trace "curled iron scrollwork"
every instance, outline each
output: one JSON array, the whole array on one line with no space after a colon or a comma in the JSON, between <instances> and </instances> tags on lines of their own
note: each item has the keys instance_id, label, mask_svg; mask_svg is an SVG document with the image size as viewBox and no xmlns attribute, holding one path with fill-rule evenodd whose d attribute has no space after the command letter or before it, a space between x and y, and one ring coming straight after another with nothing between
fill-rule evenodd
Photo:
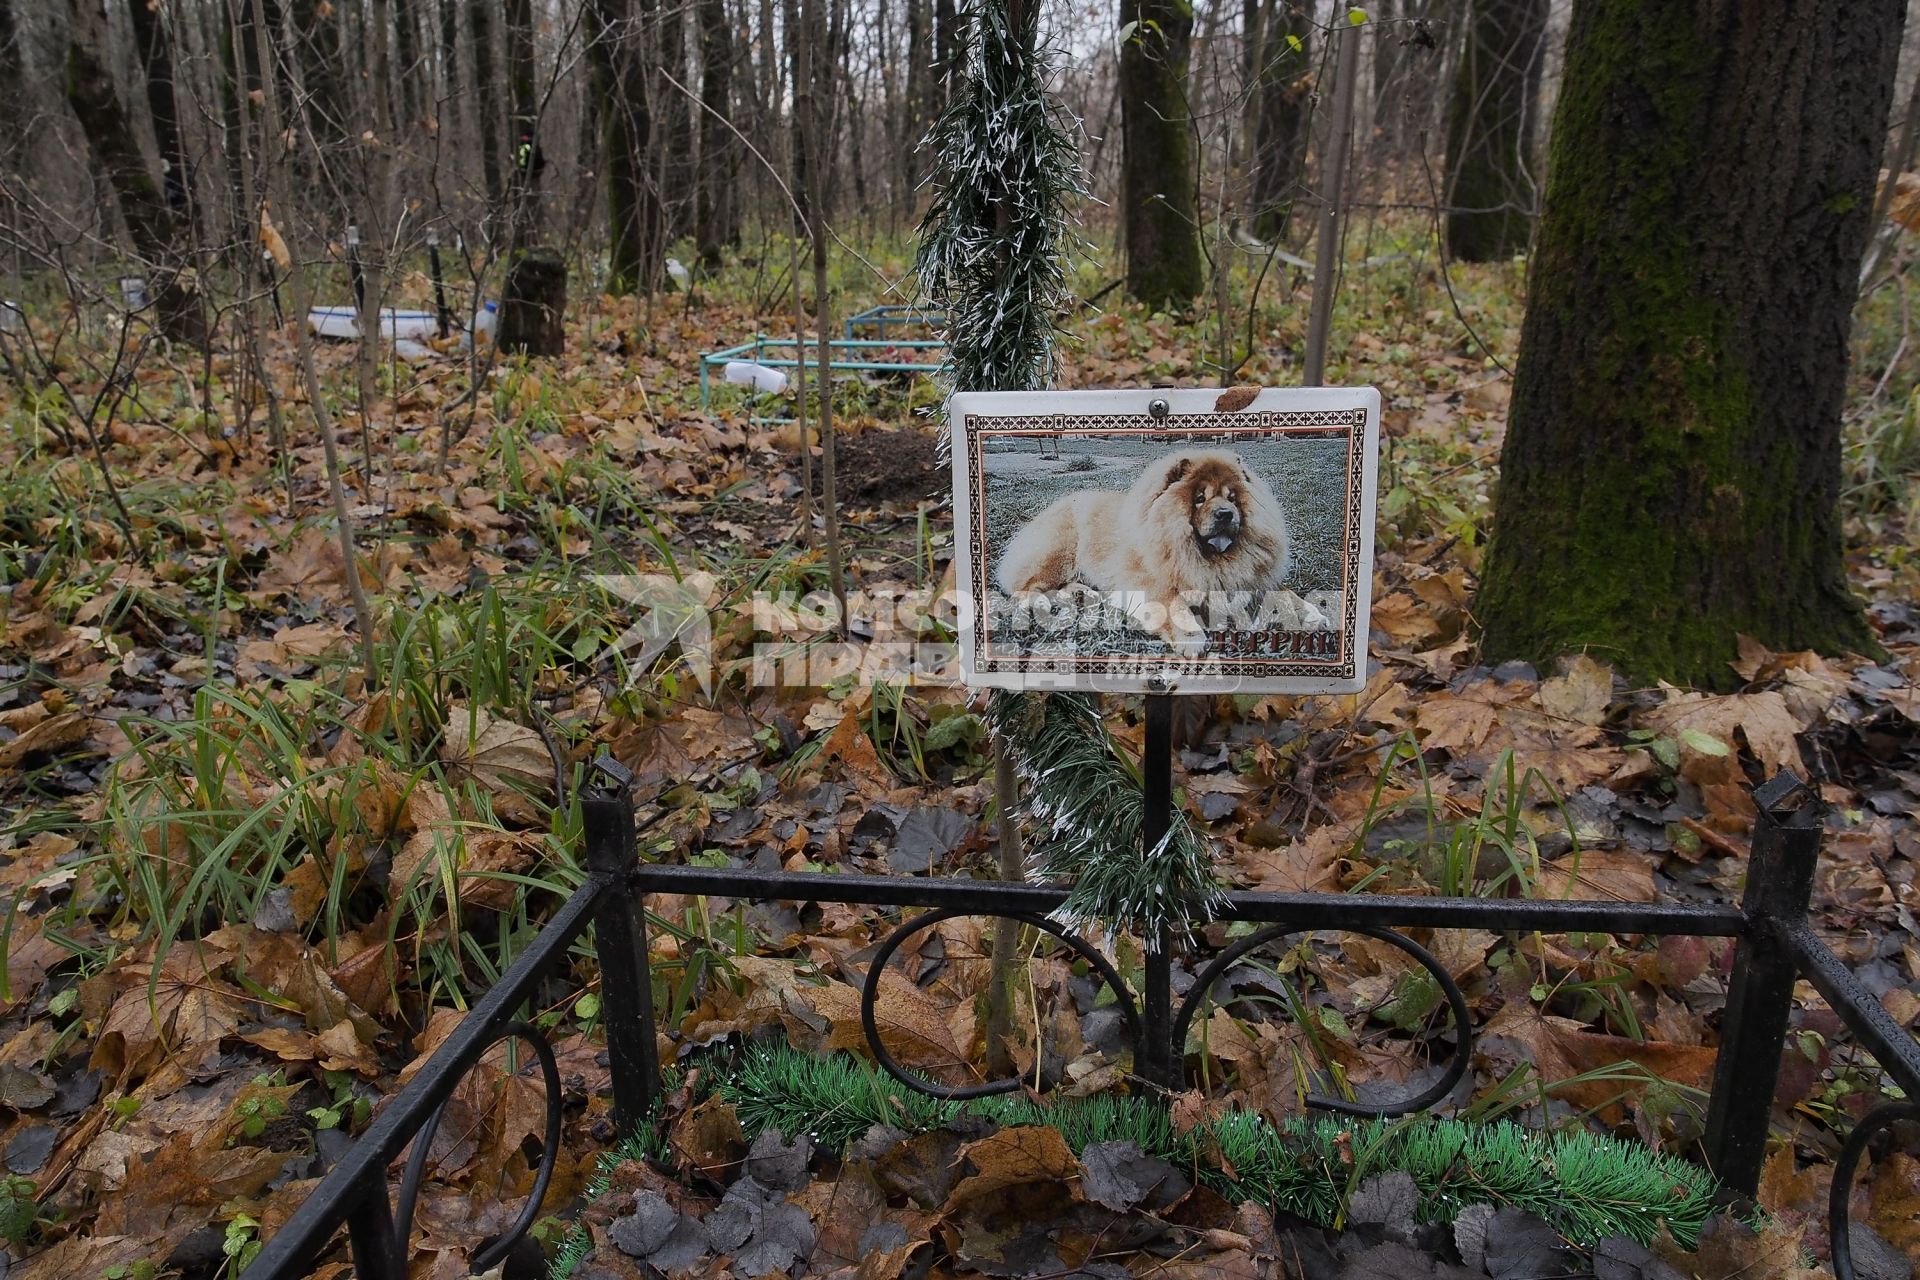
<instances>
[{"instance_id":1,"label":"curled iron scrollwork","mask_svg":"<svg viewBox=\"0 0 1920 1280\"><path fill-rule=\"evenodd\" d=\"M511 1226L470 1259L470 1269L477 1274L496 1266L534 1225L554 1172L561 1144L562 1083L555 1054L543 1031L530 1022L516 1021L503 1026L497 1034L479 1046L467 1068L470 1072L494 1045L516 1038L531 1046L541 1071L545 1092L545 1112L541 1159L525 1207ZM394 1239L404 1254L410 1236L414 1212L434 1136L452 1099L449 1093L415 1135L411 1152L401 1179L394 1217Z\"/></svg>"},{"instance_id":2,"label":"curled iron scrollwork","mask_svg":"<svg viewBox=\"0 0 1920 1280\"><path fill-rule=\"evenodd\" d=\"M1861 1119L1844 1143L1835 1163L1829 1195L1828 1220L1832 1267L1837 1280L1854 1280L1855 1272L1852 1265L1849 1204L1853 1183L1870 1144L1876 1136L1902 1120L1920 1122L1920 1102L1898 1101L1884 1104Z\"/></svg>"},{"instance_id":3,"label":"curled iron scrollwork","mask_svg":"<svg viewBox=\"0 0 1920 1280\"><path fill-rule=\"evenodd\" d=\"M1134 1043L1140 1043L1142 1022L1139 1011L1128 994L1126 983L1110 961L1101 952L1065 926L1042 916L1028 913L978 910L968 906L930 910L898 926L883 942L868 967L861 994L861 1017L867 1043L877 1063L898 1081L924 1094L950 1102L1013 1092L1022 1087L1023 1080L1018 1076L971 1085L947 1086L918 1075L902 1066L883 1043L877 1016L881 977L893 954L913 935L951 918L981 916L1024 924L1054 937L1087 963L1113 992Z\"/></svg>"},{"instance_id":4,"label":"curled iron scrollwork","mask_svg":"<svg viewBox=\"0 0 1920 1280\"><path fill-rule=\"evenodd\" d=\"M1448 1095L1464 1076L1471 1056L1472 1028L1467 1001L1459 985L1431 952L1403 934L1388 928L1353 925L1340 930L1384 941L1405 953L1431 975L1444 995L1454 1021L1457 1043L1446 1073L1428 1088L1407 1098L1381 1103L1356 1102L1312 1093L1304 1099L1310 1107L1357 1116L1395 1116L1426 1109ZM1196 981L1189 997L1183 1003L1172 1027L1172 1044L1183 1045L1193 1018L1222 976L1252 952L1283 938L1313 931L1313 927L1285 922L1259 931L1235 942L1211 962Z\"/></svg>"}]
</instances>

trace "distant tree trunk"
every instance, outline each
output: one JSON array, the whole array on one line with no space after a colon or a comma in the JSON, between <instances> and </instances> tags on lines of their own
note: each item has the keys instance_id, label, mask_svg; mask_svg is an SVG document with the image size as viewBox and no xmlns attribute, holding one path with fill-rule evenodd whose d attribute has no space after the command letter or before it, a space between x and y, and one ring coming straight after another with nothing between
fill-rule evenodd
<instances>
[{"instance_id":1,"label":"distant tree trunk","mask_svg":"<svg viewBox=\"0 0 1920 1280\"><path fill-rule=\"evenodd\" d=\"M498 103L491 101L495 91L494 12L500 0L470 0L468 7L470 63L472 91L471 98L478 121L483 180L490 214L503 208L506 197L506 187L502 169Z\"/></svg>"},{"instance_id":2,"label":"distant tree trunk","mask_svg":"<svg viewBox=\"0 0 1920 1280\"><path fill-rule=\"evenodd\" d=\"M302 84L307 100L307 119L323 152L343 143L348 135L349 114L342 87L343 71L338 14L329 0L294 0L292 14L296 37L301 45L299 63Z\"/></svg>"},{"instance_id":3,"label":"distant tree trunk","mask_svg":"<svg viewBox=\"0 0 1920 1280\"><path fill-rule=\"evenodd\" d=\"M1310 103L1313 87L1310 53L1311 20L1299 0L1270 0L1262 27L1260 70L1256 83L1256 117L1250 192L1250 211L1253 234L1266 241L1284 239L1290 212L1304 174Z\"/></svg>"},{"instance_id":4,"label":"distant tree trunk","mask_svg":"<svg viewBox=\"0 0 1920 1280\"><path fill-rule=\"evenodd\" d=\"M903 145L899 149L899 179L905 198L910 199L921 173L917 159L919 144L934 119L935 80L936 72L931 61L932 47L930 25L931 15L927 0L905 0L906 20L906 66L902 88L904 107Z\"/></svg>"},{"instance_id":5,"label":"distant tree trunk","mask_svg":"<svg viewBox=\"0 0 1920 1280\"><path fill-rule=\"evenodd\" d=\"M175 98L173 61L164 0L135 0L129 6L138 59L145 81L150 117L162 165L162 189L170 210L182 228L190 226L190 182L184 141Z\"/></svg>"},{"instance_id":6,"label":"distant tree trunk","mask_svg":"<svg viewBox=\"0 0 1920 1280\"><path fill-rule=\"evenodd\" d=\"M630 0L588 0L592 35L589 47L594 69L594 91L604 125L604 169L608 204L609 266L608 292L617 295L630 294L652 278L659 209L641 165L641 152L649 137L649 115L644 72Z\"/></svg>"},{"instance_id":7,"label":"distant tree trunk","mask_svg":"<svg viewBox=\"0 0 1920 1280\"><path fill-rule=\"evenodd\" d=\"M934 34L936 69L929 118L937 117L945 111L965 64L964 18L954 0L934 0Z\"/></svg>"},{"instance_id":8,"label":"distant tree trunk","mask_svg":"<svg viewBox=\"0 0 1920 1280\"><path fill-rule=\"evenodd\" d=\"M251 113L242 109L243 99L262 90L263 81L257 55L251 0L238 0L229 23L224 27L220 39L224 78L222 97L225 154L228 170L228 180L238 211L235 224L242 229L239 248L246 255L245 270L252 273L258 248L248 223L253 211L244 207L252 202L245 197L242 169L243 154L258 144L246 128ZM266 7L270 22L277 22L278 8L271 4Z\"/></svg>"},{"instance_id":9,"label":"distant tree trunk","mask_svg":"<svg viewBox=\"0 0 1920 1280\"><path fill-rule=\"evenodd\" d=\"M1480 262L1506 258L1524 249L1531 234L1536 183L1532 175L1541 57L1549 0L1472 0L1472 17L1457 72L1448 128L1448 192L1447 241L1449 253L1457 259Z\"/></svg>"},{"instance_id":10,"label":"distant tree trunk","mask_svg":"<svg viewBox=\"0 0 1920 1280\"><path fill-rule=\"evenodd\" d=\"M357 369L359 376L359 409L363 454L363 475L369 475L373 466L371 412L377 393L382 328L381 315L390 274L388 256L397 209L393 196L393 166L397 141L392 110L391 39L393 0L369 0L367 11L370 29L364 42L366 95L355 106L362 114L358 131L361 166L366 189L360 215L364 237L364 291L361 299Z\"/></svg>"},{"instance_id":11,"label":"distant tree trunk","mask_svg":"<svg viewBox=\"0 0 1920 1280\"><path fill-rule=\"evenodd\" d=\"M407 128L413 127L425 117L427 93L420 37L419 14L413 0L395 0L395 52L398 64L402 125Z\"/></svg>"},{"instance_id":12,"label":"distant tree trunk","mask_svg":"<svg viewBox=\"0 0 1920 1280\"><path fill-rule=\"evenodd\" d=\"M657 253L664 258L667 243L692 232L695 206L694 135L692 117L693 105L682 91L661 78L649 89L653 93L651 116L653 136L661 141L653 150L658 161L659 186L656 197L664 207L665 222ZM682 0L660 0L651 6L658 33L654 66L665 70L682 85L689 85Z\"/></svg>"},{"instance_id":13,"label":"distant tree trunk","mask_svg":"<svg viewBox=\"0 0 1920 1280\"><path fill-rule=\"evenodd\" d=\"M539 100L534 53L532 0L505 0L508 98L512 152L512 173L507 200L512 214L508 232L514 245L523 249L539 241L542 227L540 177L544 162L538 135Z\"/></svg>"},{"instance_id":14,"label":"distant tree trunk","mask_svg":"<svg viewBox=\"0 0 1920 1280\"><path fill-rule=\"evenodd\" d=\"M821 100L836 78L829 59L822 56L828 30L827 18L819 11L824 0L804 0L799 22L793 30L796 50L794 101L797 152L807 156L809 225L815 294L822 503L829 583L837 604L837 628L843 639L847 634L846 596L837 497L837 446L832 406L831 315L827 211L832 205L828 182L832 172L826 151L832 109ZM806 448L807 436L802 428L802 447Z\"/></svg>"},{"instance_id":15,"label":"distant tree trunk","mask_svg":"<svg viewBox=\"0 0 1920 1280\"><path fill-rule=\"evenodd\" d=\"M1900 42L1905 0L1866 0L1798 9L1788 40L1772 8L1698 0L1580 0L1574 8L1493 526L1478 605L1487 659L1543 659L1587 648L1631 677L1727 686L1738 633L1780 650L1872 651L1876 644L1846 581L1839 514L1840 426L1850 323Z\"/></svg>"},{"instance_id":16,"label":"distant tree trunk","mask_svg":"<svg viewBox=\"0 0 1920 1280\"><path fill-rule=\"evenodd\" d=\"M82 128L94 166L107 178L136 249L156 273L149 284L160 329L174 340L203 345L207 338L205 316L192 274L186 271L180 226L161 186L149 171L130 117L117 94L107 60L109 45L108 15L98 0L72 0L67 55L67 98Z\"/></svg>"},{"instance_id":17,"label":"distant tree trunk","mask_svg":"<svg viewBox=\"0 0 1920 1280\"><path fill-rule=\"evenodd\" d=\"M810 158L798 139L805 127L796 107L789 121L790 157L790 182L794 203L799 206L799 218L810 218L811 204ZM788 82L796 95L801 94L802 46L799 0L781 0L782 33L789 60Z\"/></svg>"},{"instance_id":18,"label":"distant tree trunk","mask_svg":"<svg viewBox=\"0 0 1920 1280\"><path fill-rule=\"evenodd\" d=\"M697 214L697 241L702 262L717 268L726 249L739 242L738 202L734 191L738 180L736 141L730 128L734 59L734 43L724 0L698 0L698 18L702 66L700 136L699 208Z\"/></svg>"},{"instance_id":19,"label":"distant tree trunk","mask_svg":"<svg viewBox=\"0 0 1920 1280\"><path fill-rule=\"evenodd\" d=\"M457 164L459 157L471 157L473 149L465 123L469 111L461 91L460 59L462 6L458 0L437 0L436 61L438 72L433 88L434 98L431 108L432 127L438 131L438 154ZM452 170L456 180L464 179L471 170L457 167ZM436 165L446 162L437 158Z\"/></svg>"},{"instance_id":20,"label":"distant tree trunk","mask_svg":"<svg viewBox=\"0 0 1920 1280\"><path fill-rule=\"evenodd\" d=\"M1189 0L1120 0L1119 24L1128 34L1121 51L1119 75L1123 142L1122 215L1125 227L1126 288L1130 296L1157 309L1185 308L1204 285L1204 267L1199 246L1196 188L1186 87L1194 14Z\"/></svg>"}]
</instances>

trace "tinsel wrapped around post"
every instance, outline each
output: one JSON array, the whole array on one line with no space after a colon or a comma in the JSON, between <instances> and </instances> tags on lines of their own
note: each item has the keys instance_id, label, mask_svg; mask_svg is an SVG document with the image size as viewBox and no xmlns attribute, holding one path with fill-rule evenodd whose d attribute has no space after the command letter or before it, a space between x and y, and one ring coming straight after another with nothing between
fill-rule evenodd
<instances>
[{"instance_id":1,"label":"tinsel wrapped around post","mask_svg":"<svg viewBox=\"0 0 1920 1280\"><path fill-rule=\"evenodd\" d=\"M1002 740L1016 745L1015 770L1024 790L1016 810L1033 824L1035 842L1029 860L1034 874L1044 880L1070 882L1070 893L1054 914L1080 930L1092 922L1134 929L1148 947L1156 945L1163 929L1186 930L1211 917L1224 899L1211 870L1208 847L1185 813L1176 809L1165 835L1152 850L1143 848L1142 778L1109 737L1094 699L1081 694L998 693L990 701L989 726Z\"/></svg>"},{"instance_id":2,"label":"tinsel wrapped around post","mask_svg":"<svg viewBox=\"0 0 1920 1280\"><path fill-rule=\"evenodd\" d=\"M1044 389L1053 378L1056 320L1073 302L1066 280L1069 202L1085 197L1074 139L1076 126L1044 89L1047 52L1038 42L1038 0L984 0L966 15L975 36L969 67L924 145L934 159L932 202L920 226L915 270L929 299L945 312L949 353L946 376L954 390L1015 391Z\"/></svg>"},{"instance_id":3,"label":"tinsel wrapped around post","mask_svg":"<svg viewBox=\"0 0 1920 1280\"><path fill-rule=\"evenodd\" d=\"M1073 303L1065 275L1074 243L1068 229L1070 201L1086 197L1075 144L1077 125L1046 92L1047 55L1038 38L1038 0L985 0L967 14L975 37L967 72L925 144L935 159L932 202L921 226L916 270L929 301L945 312L949 356L945 374L951 390L1012 391L1044 389L1054 377L1057 320ZM1041 878L1071 880L1072 892L1057 914L1077 927L1093 922L1134 931L1154 949L1168 930L1183 931L1209 918L1219 898L1204 843L1184 813L1175 812L1165 839L1143 850L1140 775L1106 735L1095 699L1088 695L996 693L988 720L1025 790L1015 810L1039 827L1028 870Z\"/></svg>"}]
</instances>

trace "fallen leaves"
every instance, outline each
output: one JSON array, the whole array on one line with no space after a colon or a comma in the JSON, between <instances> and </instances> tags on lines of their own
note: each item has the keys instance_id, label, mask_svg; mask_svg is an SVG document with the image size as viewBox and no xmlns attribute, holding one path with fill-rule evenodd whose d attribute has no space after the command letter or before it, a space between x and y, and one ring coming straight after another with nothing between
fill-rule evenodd
<instances>
[{"instance_id":1,"label":"fallen leaves","mask_svg":"<svg viewBox=\"0 0 1920 1280\"><path fill-rule=\"evenodd\" d=\"M496 797L518 797L524 794L551 795L555 765L540 734L531 728L498 717L479 707L455 704L449 708L440 756L455 773L472 778Z\"/></svg>"}]
</instances>

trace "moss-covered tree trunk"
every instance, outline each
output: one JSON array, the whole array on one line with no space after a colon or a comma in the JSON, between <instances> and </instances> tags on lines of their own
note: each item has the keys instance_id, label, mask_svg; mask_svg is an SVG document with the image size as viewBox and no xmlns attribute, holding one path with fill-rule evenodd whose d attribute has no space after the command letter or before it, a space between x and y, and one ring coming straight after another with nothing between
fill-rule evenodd
<instances>
[{"instance_id":1,"label":"moss-covered tree trunk","mask_svg":"<svg viewBox=\"0 0 1920 1280\"><path fill-rule=\"evenodd\" d=\"M1850 320L1893 83L1904 0L1799 6L1788 24L1773 7L1700 0L1580 0L1574 11L1494 522L1478 607L1488 657L1541 659L1584 648L1638 676L1723 686L1741 632L1778 649L1866 650L1874 643L1844 575L1839 514L1840 420Z\"/></svg>"},{"instance_id":2,"label":"moss-covered tree trunk","mask_svg":"<svg viewBox=\"0 0 1920 1280\"><path fill-rule=\"evenodd\" d=\"M107 60L109 47L108 14L96 0L74 0L70 10L66 96L81 126L92 161L107 178L135 248L157 274L150 284L159 329L173 339L203 346L207 339L206 320L193 273L188 267L180 226L161 186L149 170L130 115L118 96Z\"/></svg>"},{"instance_id":3,"label":"moss-covered tree trunk","mask_svg":"<svg viewBox=\"0 0 1920 1280\"><path fill-rule=\"evenodd\" d=\"M1199 247L1196 190L1186 86L1193 22L1191 0L1120 0L1119 21L1125 35L1119 70L1123 144L1122 208L1125 230L1126 286L1129 295L1156 308L1185 308L1204 285L1204 267Z\"/></svg>"},{"instance_id":4,"label":"moss-covered tree trunk","mask_svg":"<svg viewBox=\"0 0 1920 1280\"><path fill-rule=\"evenodd\" d=\"M1458 65L1448 124L1447 176L1450 208L1446 222L1447 248L1454 258L1478 262L1498 260L1524 249L1531 234L1535 184L1533 169L1541 56L1548 9L1547 0L1472 0L1470 23Z\"/></svg>"},{"instance_id":5,"label":"moss-covered tree trunk","mask_svg":"<svg viewBox=\"0 0 1920 1280\"><path fill-rule=\"evenodd\" d=\"M1257 237L1272 241L1284 237L1289 213L1304 171L1312 80L1309 45L1313 26L1303 0L1269 0L1261 29L1260 52L1251 82L1254 87L1255 118L1249 194L1252 229Z\"/></svg>"}]
</instances>

